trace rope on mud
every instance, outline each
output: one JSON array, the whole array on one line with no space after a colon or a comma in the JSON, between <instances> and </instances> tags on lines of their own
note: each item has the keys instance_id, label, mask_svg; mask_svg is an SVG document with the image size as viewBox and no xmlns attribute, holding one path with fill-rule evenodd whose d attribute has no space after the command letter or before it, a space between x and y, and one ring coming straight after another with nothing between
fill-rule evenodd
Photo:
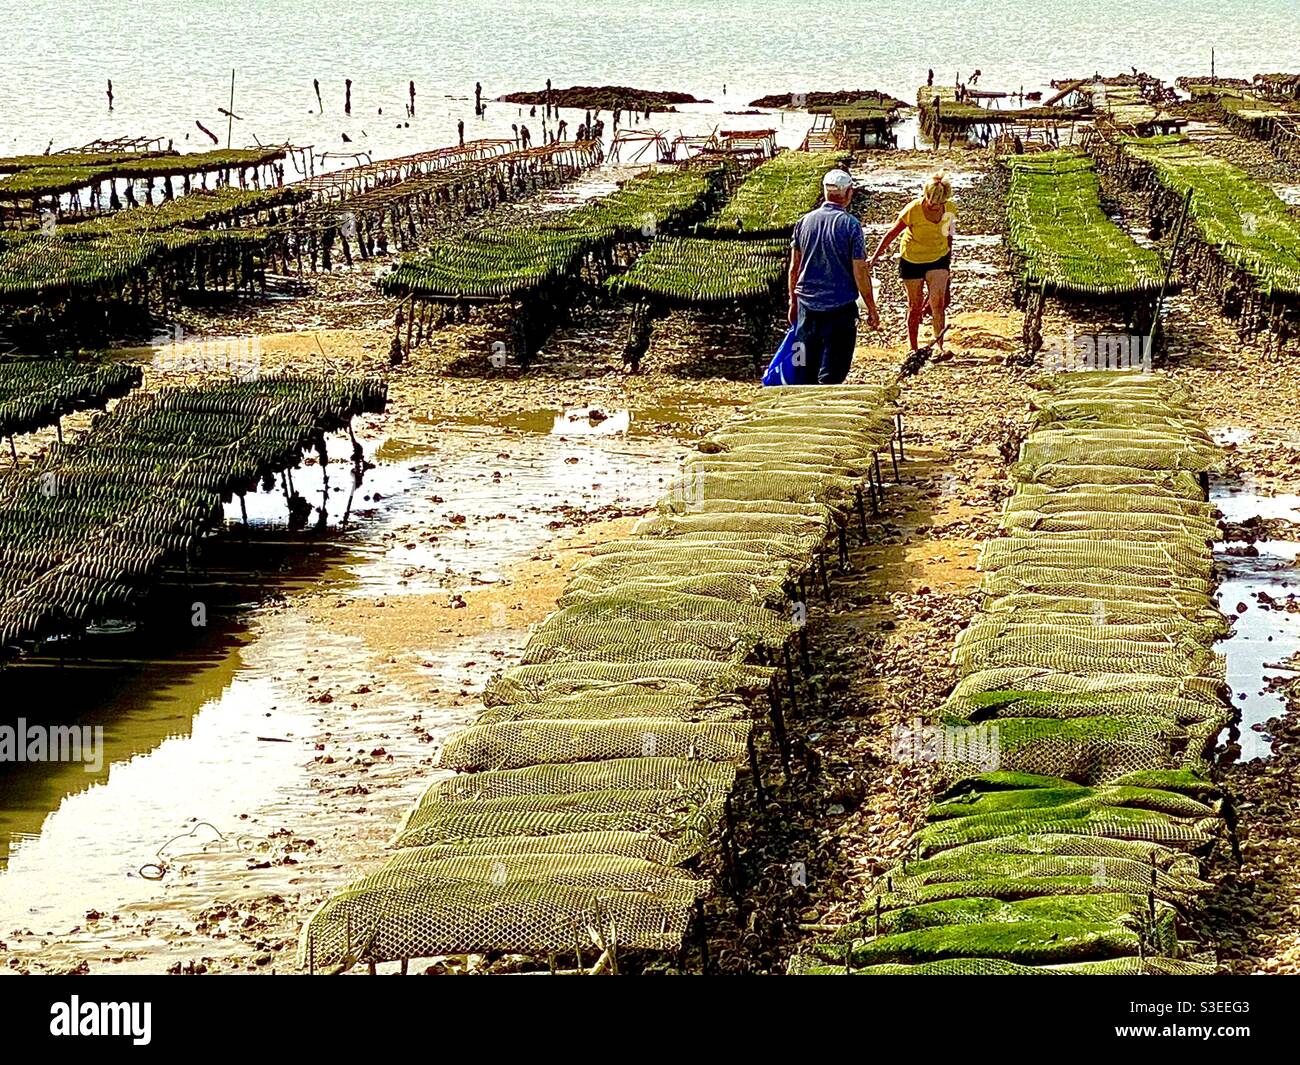
<instances>
[{"instance_id":1,"label":"rope on mud","mask_svg":"<svg viewBox=\"0 0 1300 1065\"><path fill-rule=\"evenodd\" d=\"M228 837L208 821L200 821L188 832L179 834L173 837L160 846L155 853L156 861L143 864L137 870L138 875L147 880L159 881L163 879L170 867L162 854L174 843L182 839L195 837L198 829L205 826L211 829L216 835L218 840L223 843L228 842ZM236 847L240 840L235 839Z\"/></svg>"}]
</instances>

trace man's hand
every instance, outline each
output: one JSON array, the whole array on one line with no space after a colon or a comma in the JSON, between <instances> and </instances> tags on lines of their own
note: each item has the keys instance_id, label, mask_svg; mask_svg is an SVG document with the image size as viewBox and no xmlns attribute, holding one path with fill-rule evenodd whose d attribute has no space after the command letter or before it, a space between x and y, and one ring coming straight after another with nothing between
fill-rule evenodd
<instances>
[{"instance_id":1,"label":"man's hand","mask_svg":"<svg viewBox=\"0 0 1300 1065\"><path fill-rule=\"evenodd\" d=\"M789 323L792 327L797 323L798 305L797 288L802 266L802 256L798 247L792 247L788 275L788 286L789 300L788 319Z\"/></svg>"},{"instance_id":2,"label":"man's hand","mask_svg":"<svg viewBox=\"0 0 1300 1065\"><path fill-rule=\"evenodd\" d=\"M881 324L878 312L875 306L870 306L868 309L867 322L870 329L878 331L881 327Z\"/></svg>"}]
</instances>

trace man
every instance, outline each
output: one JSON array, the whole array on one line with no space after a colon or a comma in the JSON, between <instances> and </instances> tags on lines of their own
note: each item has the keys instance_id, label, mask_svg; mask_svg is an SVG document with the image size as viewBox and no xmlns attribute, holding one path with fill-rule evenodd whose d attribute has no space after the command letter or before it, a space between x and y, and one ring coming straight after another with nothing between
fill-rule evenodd
<instances>
[{"instance_id":1,"label":"man","mask_svg":"<svg viewBox=\"0 0 1300 1065\"><path fill-rule=\"evenodd\" d=\"M803 383L836 384L844 382L850 369L856 339L857 299L859 293L865 303L871 329L880 328L867 260L861 223L847 209L853 194L852 178L844 170L836 169L826 173L823 182L824 203L803 216L793 229L789 275L789 323L798 326L796 364L802 354Z\"/></svg>"}]
</instances>

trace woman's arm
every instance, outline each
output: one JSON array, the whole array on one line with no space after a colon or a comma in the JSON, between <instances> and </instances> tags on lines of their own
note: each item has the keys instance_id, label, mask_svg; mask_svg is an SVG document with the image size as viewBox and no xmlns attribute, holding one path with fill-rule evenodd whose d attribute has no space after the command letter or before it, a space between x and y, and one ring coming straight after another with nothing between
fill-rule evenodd
<instances>
[{"instance_id":1,"label":"woman's arm","mask_svg":"<svg viewBox=\"0 0 1300 1065\"><path fill-rule=\"evenodd\" d=\"M875 251L869 261L869 267L873 267L882 257L891 244L903 231L906 227L906 222L900 218L894 224L888 232L883 235Z\"/></svg>"}]
</instances>

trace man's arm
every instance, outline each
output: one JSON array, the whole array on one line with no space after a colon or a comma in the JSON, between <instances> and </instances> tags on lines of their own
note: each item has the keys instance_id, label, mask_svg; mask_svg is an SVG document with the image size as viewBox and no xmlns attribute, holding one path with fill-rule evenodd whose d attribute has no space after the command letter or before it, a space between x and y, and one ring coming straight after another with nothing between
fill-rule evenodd
<instances>
[{"instance_id":1,"label":"man's arm","mask_svg":"<svg viewBox=\"0 0 1300 1065\"><path fill-rule=\"evenodd\" d=\"M801 269L801 251L795 246L791 251L788 279L789 298L788 319L790 325L795 325L798 317L798 305L796 291Z\"/></svg>"},{"instance_id":2,"label":"man's arm","mask_svg":"<svg viewBox=\"0 0 1300 1065\"><path fill-rule=\"evenodd\" d=\"M856 259L853 263L853 273L858 290L867 307L869 327L876 330L881 326L873 292L871 267L866 259Z\"/></svg>"}]
</instances>

